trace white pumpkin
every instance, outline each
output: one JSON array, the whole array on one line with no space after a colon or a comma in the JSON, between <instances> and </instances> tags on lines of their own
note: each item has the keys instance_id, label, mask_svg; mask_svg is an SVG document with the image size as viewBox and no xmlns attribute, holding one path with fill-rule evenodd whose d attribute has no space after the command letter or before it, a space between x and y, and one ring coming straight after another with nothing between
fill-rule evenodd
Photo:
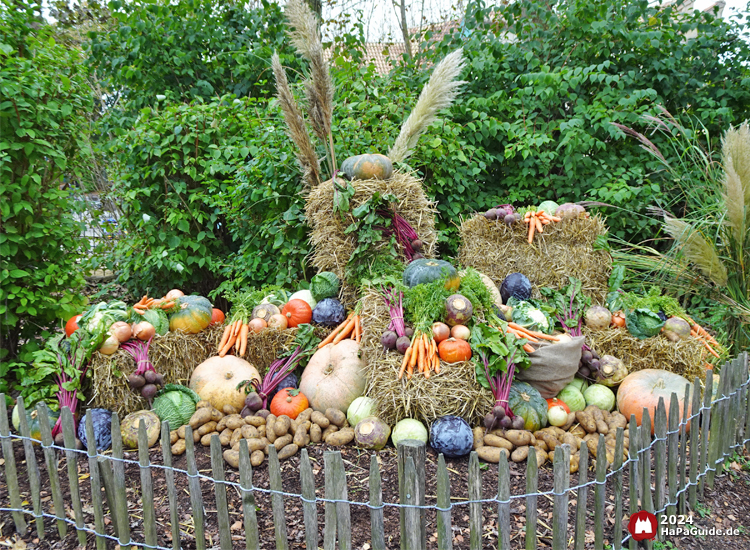
<instances>
[{"instance_id":1,"label":"white pumpkin","mask_svg":"<svg viewBox=\"0 0 750 550\"><path fill-rule=\"evenodd\" d=\"M307 397L310 405L314 410L322 412L329 408L334 408L346 413L352 402L364 392L366 380L362 362L359 356L359 344L351 339L345 339L337 344L328 344L316 352L310 360L302 375L299 386L300 391Z\"/></svg>"},{"instance_id":2,"label":"white pumpkin","mask_svg":"<svg viewBox=\"0 0 750 550\"><path fill-rule=\"evenodd\" d=\"M223 357L215 356L208 359L196 367L191 376L189 386L203 400L209 401L215 409L222 410L225 405L229 404L239 411L243 408L246 395L244 390L238 390L237 385L242 381L255 379L260 382L261 378L256 368L245 360L232 355L227 355Z\"/></svg>"}]
</instances>

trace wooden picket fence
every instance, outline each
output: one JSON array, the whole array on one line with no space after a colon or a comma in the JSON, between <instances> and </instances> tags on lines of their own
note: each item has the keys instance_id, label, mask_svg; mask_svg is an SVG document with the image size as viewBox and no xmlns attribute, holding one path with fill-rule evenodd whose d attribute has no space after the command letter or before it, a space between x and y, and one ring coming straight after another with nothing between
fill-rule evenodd
<instances>
[{"instance_id":1,"label":"wooden picket fence","mask_svg":"<svg viewBox=\"0 0 750 550\"><path fill-rule=\"evenodd\" d=\"M349 502L344 462L339 452L324 452L324 498L316 496L312 464L304 448L300 457L301 495L283 492L281 468L275 449L271 446L268 459L269 489L253 487L253 475L246 442L241 440L239 484L226 481L222 449L217 436L212 437L210 448L212 476L198 474L192 434L186 436L187 471L173 469L167 425L161 435L164 475L170 511L171 549L183 548L175 480L176 473L188 476L194 531L191 541L198 550L206 549L205 513L199 478L213 480L219 533L218 548L233 549L226 487L235 486L241 494L246 549L270 547L270 541L259 541L256 495L262 492L270 496L277 550L288 550L286 499L302 506L305 548L319 548L318 509L324 510L322 549L352 549L351 506L367 506L370 517L370 547L374 550L387 549L384 508L397 506L400 516L400 547L407 550L424 550L428 544L426 511L435 511L436 522L429 528L439 550L450 550L453 545L452 513L457 506L468 507L469 547L473 550L483 548L482 510L497 509L498 548L511 549L511 501L519 498L525 505L525 549L538 548L539 498L552 499L552 549L592 547L586 540L587 529L594 532L593 548L604 549L607 491L609 485L614 495L614 532L611 543L614 549L638 547L622 525L621 518L640 510L670 514L683 514L694 509L706 486L713 487L715 476L721 474L725 459L744 445L750 447L750 413L748 357L746 352L723 366L716 395L712 395L713 372L707 371L703 392L699 378L685 390L692 408L680 415L676 393L669 403L660 402L652 420L646 412L639 428L632 417L629 426L629 458L623 462L624 429L617 430L615 461L609 469L605 460L597 460L590 480L588 447L581 447L578 485L571 487L569 470L570 450L565 444L554 451L552 491L539 492L536 453L530 453L526 469L526 494L510 495L510 467L504 455L498 465L498 488L496 498L482 498L480 463L473 452L468 463L468 501L453 500L444 456L438 455L435 504L425 504L425 445L415 441L401 442L398 449L399 502L384 503L377 455L371 455L368 502ZM131 518L127 508L125 465L132 461L124 460L118 417L113 416L111 457L90 449L86 452L94 520L92 528L85 525L81 499L73 418L68 409L62 410L65 448L54 447L47 408L38 406L47 483L43 488L36 455L21 401L21 437L10 434L4 396L0 395L0 435L8 502L0 502L0 514L11 514L17 533L27 534L26 517L33 517L36 538L45 538L45 518L54 523L59 537L66 537L69 525L76 529L80 544L86 545L86 533L93 533L98 550L117 542L121 548L167 548L158 544L153 477L144 425L139 431L139 459L141 510ZM20 440L24 446L26 478L32 507L22 501L13 444ZM58 467L64 453L70 494L63 495ZM133 540L130 529L133 518L142 522L143 540ZM87 441L95 441L91 417L86 415ZM41 491L51 494L52 510L44 511ZM605 456L604 435L599 438L597 455ZM66 497L74 513L74 521L65 516ZM110 535L106 529L104 498L109 511ZM587 506L589 491L593 491L593 517ZM629 483L625 488L623 482L627 470Z\"/></svg>"}]
</instances>

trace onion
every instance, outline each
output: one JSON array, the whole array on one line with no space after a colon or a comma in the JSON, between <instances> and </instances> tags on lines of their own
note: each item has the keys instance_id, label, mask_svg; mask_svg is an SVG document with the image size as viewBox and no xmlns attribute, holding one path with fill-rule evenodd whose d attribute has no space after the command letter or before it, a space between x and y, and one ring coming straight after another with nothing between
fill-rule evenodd
<instances>
[{"instance_id":1,"label":"onion","mask_svg":"<svg viewBox=\"0 0 750 550\"><path fill-rule=\"evenodd\" d=\"M470 329L464 325L455 325L451 330L451 337L464 340L469 340L471 336Z\"/></svg>"},{"instance_id":2,"label":"onion","mask_svg":"<svg viewBox=\"0 0 750 550\"><path fill-rule=\"evenodd\" d=\"M111 355L115 353L119 347L119 343L118 339L114 336L110 335L103 343L99 349L99 352L105 355Z\"/></svg>"},{"instance_id":3,"label":"onion","mask_svg":"<svg viewBox=\"0 0 750 550\"><path fill-rule=\"evenodd\" d=\"M142 321L133 325L133 336L138 339L142 341L147 341L155 336L155 327L150 323L146 321Z\"/></svg>"},{"instance_id":4,"label":"onion","mask_svg":"<svg viewBox=\"0 0 750 550\"><path fill-rule=\"evenodd\" d=\"M251 332L258 333L267 328L268 326L267 322L261 318L254 318L249 323L249 329Z\"/></svg>"},{"instance_id":5,"label":"onion","mask_svg":"<svg viewBox=\"0 0 750 550\"><path fill-rule=\"evenodd\" d=\"M568 419L568 414L565 410L561 405L555 405L548 408L548 420L550 425L559 427L566 424Z\"/></svg>"},{"instance_id":6,"label":"onion","mask_svg":"<svg viewBox=\"0 0 750 550\"><path fill-rule=\"evenodd\" d=\"M132 338L132 330L131 325L123 321L119 321L112 324L109 330L110 335L114 336L118 340L119 344L127 341Z\"/></svg>"},{"instance_id":7,"label":"onion","mask_svg":"<svg viewBox=\"0 0 750 550\"><path fill-rule=\"evenodd\" d=\"M435 322L432 326L433 337L436 343L439 343L446 339L450 337L451 328L445 324L441 322Z\"/></svg>"},{"instance_id":8,"label":"onion","mask_svg":"<svg viewBox=\"0 0 750 550\"><path fill-rule=\"evenodd\" d=\"M184 292L178 289L172 289L166 294L164 298L168 300L173 298L177 298L181 297L185 295Z\"/></svg>"}]
</instances>

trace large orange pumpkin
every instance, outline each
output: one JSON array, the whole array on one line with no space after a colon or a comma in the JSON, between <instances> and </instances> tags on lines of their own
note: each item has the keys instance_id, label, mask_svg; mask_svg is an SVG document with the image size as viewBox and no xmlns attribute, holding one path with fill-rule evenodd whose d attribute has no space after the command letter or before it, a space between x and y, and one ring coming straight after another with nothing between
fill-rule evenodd
<instances>
[{"instance_id":1,"label":"large orange pumpkin","mask_svg":"<svg viewBox=\"0 0 750 550\"><path fill-rule=\"evenodd\" d=\"M215 356L208 359L196 367L191 376L189 384L189 388L196 392L202 400L210 401L211 405L220 410L227 404L231 405L237 410L244 408L245 392L236 388L240 382L255 379L260 383L261 379L256 368L245 360L232 355L227 355L223 357Z\"/></svg>"},{"instance_id":2,"label":"large orange pumpkin","mask_svg":"<svg viewBox=\"0 0 750 550\"><path fill-rule=\"evenodd\" d=\"M678 401L681 419L687 405L689 417L690 402L684 404L685 392L685 386L691 386L690 382L680 375L659 369L645 369L631 373L624 378L617 391L617 408L628 420L634 415L638 426L641 426L644 408L648 410L652 428L654 434L653 421L659 398L663 398L667 414L669 413L670 402L672 393L676 393Z\"/></svg>"},{"instance_id":3,"label":"large orange pumpkin","mask_svg":"<svg viewBox=\"0 0 750 550\"><path fill-rule=\"evenodd\" d=\"M470 344L465 340L453 338L449 338L449 339L441 341L438 347L438 353L441 359L448 363L453 363L467 361L471 358L472 354Z\"/></svg>"},{"instance_id":4,"label":"large orange pumpkin","mask_svg":"<svg viewBox=\"0 0 750 550\"><path fill-rule=\"evenodd\" d=\"M299 299L293 299L286 303L280 313L287 318L287 323L289 328L294 328L301 324L311 323L312 315L312 310L309 304L303 300Z\"/></svg>"},{"instance_id":5,"label":"large orange pumpkin","mask_svg":"<svg viewBox=\"0 0 750 550\"><path fill-rule=\"evenodd\" d=\"M299 389L308 399L310 407L318 411L323 412L330 407L346 412L349 406L355 399L363 394L366 382L362 362L359 356L359 345L355 340L345 339L336 344L328 344L316 352L311 358L300 379Z\"/></svg>"}]
</instances>

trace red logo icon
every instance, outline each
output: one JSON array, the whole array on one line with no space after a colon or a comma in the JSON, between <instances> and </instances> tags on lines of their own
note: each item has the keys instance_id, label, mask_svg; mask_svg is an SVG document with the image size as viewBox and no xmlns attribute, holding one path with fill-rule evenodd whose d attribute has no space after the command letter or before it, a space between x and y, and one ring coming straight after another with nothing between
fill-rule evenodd
<instances>
[{"instance_id":1,"label":"red logo icon","mask_svg":"<svg viewBox=\"0 0 750 550\"><path fill-rule=\"evenodd\" d=\"M655 515L646 511L640 511L631 515L628 525L628 530L634 541L650 540L655 539L657 532L657 519Z\"/></svg>"}]
</instances>

